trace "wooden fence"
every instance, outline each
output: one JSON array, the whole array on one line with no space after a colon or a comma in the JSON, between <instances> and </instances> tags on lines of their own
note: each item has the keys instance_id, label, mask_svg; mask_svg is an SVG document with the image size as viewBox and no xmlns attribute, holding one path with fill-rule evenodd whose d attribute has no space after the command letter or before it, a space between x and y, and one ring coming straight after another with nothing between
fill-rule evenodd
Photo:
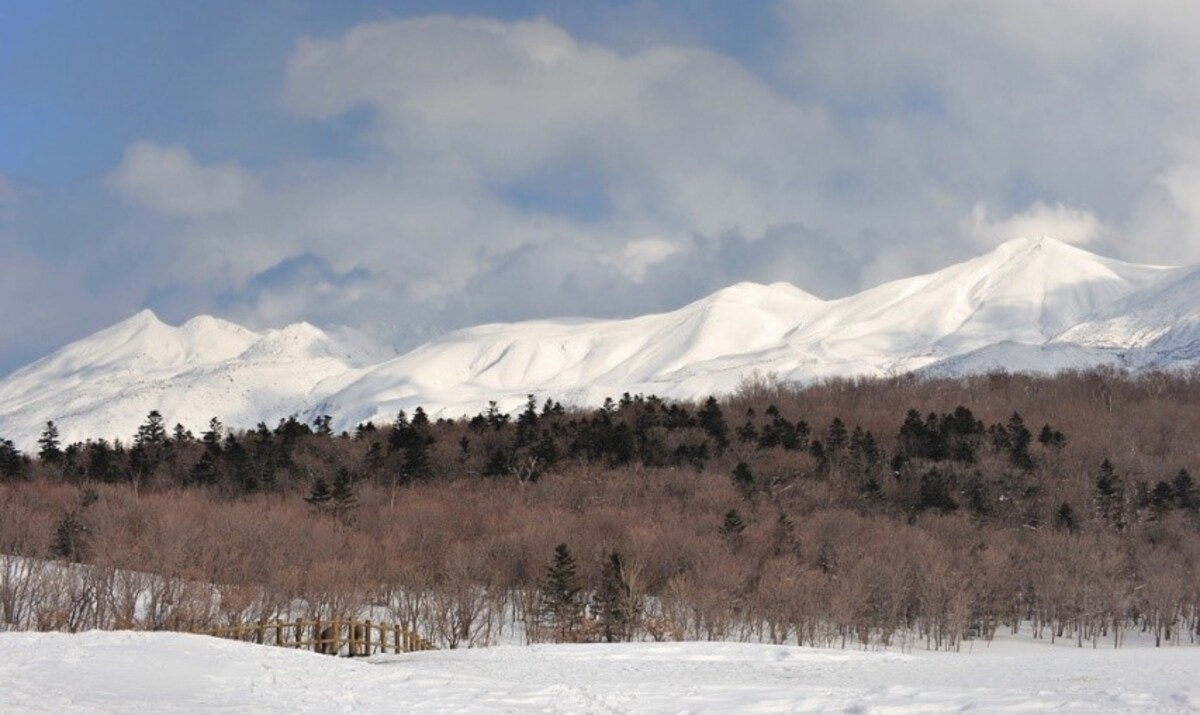
<instances>
[{"instance_id":1,"label":"wooden fence","mask_svg":"<svg viewBox=\"0 0 1200 715\"><path fill-rule=\"evenodd\" d=\"M429 641L398 625L372 622L368 620L336 619L329 621L297 619L291 623L279 620L272 622L265 621L192 631L198 634L288 648L307 649L330 655L361 656L389 653L405 653L435 649Z\"/></svg>"}]
</instances>

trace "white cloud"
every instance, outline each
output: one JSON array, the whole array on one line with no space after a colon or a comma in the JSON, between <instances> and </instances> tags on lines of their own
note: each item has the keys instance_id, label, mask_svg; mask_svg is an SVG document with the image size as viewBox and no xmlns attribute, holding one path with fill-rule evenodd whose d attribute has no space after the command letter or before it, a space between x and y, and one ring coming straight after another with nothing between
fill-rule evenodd
<instances>
[{"instance_id":1,"label":"white cloud","mask_svg":"<svg viewBox=\"0 0 1200 715\"><path fill-rule=\"evenodd\" d=\"M362 128L354 154L321 160L298 158L252 174L236 164L199 164L183 147L134 143L108 182L125 196L158 212L184 218L167 229L175 262L160 277L167 284L221 285L223 310L259 324L316 316L324 321L465 323L564 314L615 315L672 307L736 280L789 280L828 297L948 264L1016 235L1049 235L1133 260L1162 260L1179 236L1200 231L1199 162L1180 149L1200 108L1199 63L1191 49L1198 13L1185 4L1170 5L1165 18L1131 5L1094 2L974 4L882 1L861 3L782 2L772 66L758 70L706 49L645 42L632 52L581 40L548 20L517 22L439 17L366 23L335 37L302 39L289 57L281 98L295 121ZM256 276L298 256L316 256L338 280L301 273L268 287L254 288Z\"/></svg>"},{"instance_id":2,"label":"white cloud","mask_svg":"<svg viewBox=\"0 0 1200 715\"><path fill-rule=\"evenodd\" d=\"M363 104L374 112L373 139L402 160L455 168L488 189L549 172L564 164L588 164L602 178L598 187L622 220L644 219L664 222L672 231L714 233L735 228L757 235L771 224L797 219L809 204L820 175L802 164L829 150L825 113L782 97L738 64L706 50L665 46L625 55L601 46L578 42L561 28L545 20L505 23L481 19L433 18L364 24L335 39L306 39L299 43L288 67L285 98L294 111L315 118L330 118Z\"/></svg>"},{"instance_id":3,"label":"white cloud","mask_svg":"<svg viewBox=\"0 0 1200 715\"><path fill-rule=\"evenodd\" d=\"M1137 250L1148 260L1164 263L1191 263L1200 261L1200 141L1176 141L1175 161L1157 176L1153 185L1138 201L1130 226L1129 235L1134 238Z\"/></svg>"},{"instance_id":4,"label":"white cloud","mask_svg":"<svg viewBox=\"0 0 1200 715\"><path fill-rule=\"evenodd\" d=\"M619 252L603 258L603 262L615 267L636 284L644 281L649 268L664 261L683 250L678 244L658 236L651 236L631 241L621 248Z\"/></svg>"},{"instance_id":5,"label":"white cloud","mask_svg":"<svg viewBox=\"0 0 1200 715\"><path fill-rule=\"evenodd\" d=\"M1053 206L1037 203L1028 210L1000 219L991 218L985 203L976 203L969 217L962 222L963 232L981 247L991 247L1015 238L1027 238L1034 239L1047 237L1075 245L1085 245L1093 242L1101 236L1105 228L1093 213L1059 204Z\"/></svg>"},{"instance_id":6,"label":"white cloud","mask_svg":"<svg viewBox=\"0 0 1200 715\"><path fill-rule=\"evenodd\" d=\"M200 216L230 212L242 206L253 191L255 182L250 173L234 163L203 165L196 162L187 149L181 146L166 146L147 141L139 141L127 146L121 163L105 178L108 184L129 200L161 213L185 216Z\"/></svg>"}]
</instances>

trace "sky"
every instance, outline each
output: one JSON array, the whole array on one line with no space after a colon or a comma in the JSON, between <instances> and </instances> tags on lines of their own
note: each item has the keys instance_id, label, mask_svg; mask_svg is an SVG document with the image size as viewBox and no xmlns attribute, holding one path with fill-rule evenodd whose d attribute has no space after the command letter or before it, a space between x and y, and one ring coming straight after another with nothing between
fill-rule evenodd
<instances>
[{"instance_id":1,"label":"sky","mask_svg":"<svg viewBox=\"0 0 1200 715\"><path fill-rule=\"evenodd\" d=\"M616 0L584 3L526 0L500 2L241 0L3 0L0 4L0 302L0 374L147 307L172 324L209 313L260 329L306 320L321 326L351 325L402 347L443 329L487 322L561 316L619 317L675 308L737 281L787 281L827 299L973 257L1012 237L1049 235L1122 260L1167 264L1200 263L1200 56L1200 5L1193 2L869 0L851 3L818 1Z\"/></svg>"}]
</instances>

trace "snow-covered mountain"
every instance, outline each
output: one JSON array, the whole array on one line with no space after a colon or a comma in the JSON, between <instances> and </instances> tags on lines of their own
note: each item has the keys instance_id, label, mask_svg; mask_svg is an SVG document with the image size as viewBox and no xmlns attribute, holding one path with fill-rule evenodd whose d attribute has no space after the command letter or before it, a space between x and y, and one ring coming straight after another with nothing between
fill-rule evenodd
<instances>
[{"instance_id":1,"label":"snow-covered mountain","mask_svg":"<svg viewBox=\"0 0 1200 715\"><path fill-rule=\"evenodd\" d=\"M512 410L532 394L588 405L628 391L685 399L731 391L755 372L798 382L833 376L894 374L916 370L928 375L952 375L1001 369L1045 372L1105 365L1137 369L1200 364L1200 270L1130 264L1105 258L1051 239L1017 239L975 259L930 274L891 282L848 297L827 302L789 284L737 284L671 312L620 320L561 319L485 325L446 333L407 353L391 357L349 331L325 332L305 322L261 334L205 315L171 328L147 311L68 346L0 381L0 435L27 447L34 443L46 420L54 419L64 439L130 437L152 408L196 431L217 415L228 425L248 427L296 413L307 419L330 413L339 429L370 419L388 421L398 410L423 405L430 413L456 416L481 410L491 399Z\"/></svg>"}]
</instances>

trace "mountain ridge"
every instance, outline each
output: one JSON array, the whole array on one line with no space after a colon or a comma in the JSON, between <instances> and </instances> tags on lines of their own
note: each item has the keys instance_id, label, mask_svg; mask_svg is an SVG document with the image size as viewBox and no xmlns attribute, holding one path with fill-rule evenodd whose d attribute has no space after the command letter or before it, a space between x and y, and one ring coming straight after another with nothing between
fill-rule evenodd
<instances>
[{"instance_id":1,"label":"mountain ridge","mask_svg":"<svg viewBox=\"0 0 1200 715\"><path fill-rule=\"evenodd\" d=\"M789 283L737 283L671 311L622 319L560 318L480 325L447 332L403 354L392 355L347 330L328 332L306 322L259 332L210 316L197 316L176 327L165 324L149 309L60 349L0 380L0 435L29 449L48 420L55 420L64 441L131 436L152 408L191 430L200 430L214 416L239 429L295 414L306 420L330 413L338 430L369 420L390 420L398 410L423 405L431 414L455 417L482 409L493 399L505 410L518 408L530 393L589 406L623 391L687 400L733 391L748 375L771 374L788 381L915 372L931 376L967 374L1001 368L1017 371L1048 372L1105 365L1135 369L1183 367L1200 364L1200 269L1129 264L1048 238L1011 240L978 257L926 274L892 281L843 298L823 300Z\"/></svg>"}]
</instances>

